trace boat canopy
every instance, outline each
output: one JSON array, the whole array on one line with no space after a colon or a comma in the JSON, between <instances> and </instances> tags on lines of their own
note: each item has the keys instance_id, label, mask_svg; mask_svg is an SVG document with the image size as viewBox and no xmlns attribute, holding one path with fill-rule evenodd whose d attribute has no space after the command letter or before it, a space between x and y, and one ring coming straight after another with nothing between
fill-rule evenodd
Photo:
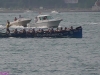
<instances>
[{"instance_id":1,"label":"boat canopy","mask_svg":"<svg viewBox=\"0 0 100 75\"><path fill-rule=\"evenodd\" d=\"M53 19L52 16L48 15L40 15L36 17L40 20L48 20Z\"/></svg>"}]
</instances>

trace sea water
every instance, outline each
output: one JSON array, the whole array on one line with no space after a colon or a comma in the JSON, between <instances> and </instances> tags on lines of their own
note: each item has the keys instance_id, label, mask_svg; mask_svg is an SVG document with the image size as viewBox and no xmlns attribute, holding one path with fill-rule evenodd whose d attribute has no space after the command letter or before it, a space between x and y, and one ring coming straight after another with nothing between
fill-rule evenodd
<instances>
[{"instance_id":1,"label":"sea water","mask_svg":"<svg viewBox=\"0 0 100 75\"><path fill-rule=\"evenodd\" d=\"M70 28L70 26L74 26L72 27L74 28L78 26L82 26L83 30L83 38L11 38L0 38L0 75L100 75L100 12L62 12L58 14L52 14L54 18L55 17L59 17L63 19L63 20L60 24L60 26ZM39 14L35 13L31 12L33 13L0 13L0 25L1 29L6 25L6 20L13 21L14 17L21 15L26 18L31 18L32 20L30 24L31 26L33 23L34 17L38 15ZM50 14L46 12L45 12L45 14ZM0 32L4 31L6 30L2 30Z\"/></svg>"}]
</instances>

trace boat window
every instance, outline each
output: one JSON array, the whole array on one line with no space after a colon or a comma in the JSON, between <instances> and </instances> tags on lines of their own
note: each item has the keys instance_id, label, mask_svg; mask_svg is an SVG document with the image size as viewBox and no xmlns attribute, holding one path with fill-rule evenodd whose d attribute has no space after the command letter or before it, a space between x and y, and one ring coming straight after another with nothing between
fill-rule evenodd
<instances>
[{"instance_id":1,"label":"boat window","mask_svg":"<svg viewBox=\"0 0 100 75\"><path fill-rule=\"evenodd\" d=\"M39 17L40 20L47 20L47 16L42 16L44 17Z\"/></svg>"},{"instance_id":2,"label":"boat window","mask_svg":"<svg viewBox=\"0 0 100 75\"><path fill-rule=\"evenodd\" d=\"M50 19L54 19L50 16L47 16L48 21Z\"/></svg>"},{"instance_id":3,"label":"boat window","mask_svg":"<svg viewBox=\"0 0 100 75\"><path fill-rule=\"evenodd\" d=\"M42 16L44 17L39 17L40 20L48 20L53 18L50 16Z\"/></svg>"},{"instance_id":4,"label":"boat window","mask_svg":"<svg viewBox=\"0 0 100 75\"><path fill-rule=\"evenodd\" d=\"M45 16L44 15L43 20L47 20L47 16Z\"/></svg>"},{"instance_id":5,"label":"boat window","mask_svg":"<svg viewBox=\"0 0 100 75\"><path fill-rule=\"evenodd\" d=\"M42 17L39 17L40 20L43 20Z\"/></svg>"}]
</instances>

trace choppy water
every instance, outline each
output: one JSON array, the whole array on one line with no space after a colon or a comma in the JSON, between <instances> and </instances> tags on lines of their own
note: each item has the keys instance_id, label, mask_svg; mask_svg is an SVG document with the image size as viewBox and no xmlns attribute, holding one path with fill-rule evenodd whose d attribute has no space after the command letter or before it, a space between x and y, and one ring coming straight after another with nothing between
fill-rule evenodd
<instances>
[{"instance_id":1,"label":"choppy water","mask_svg":"<svg viewBox=\"0 0 100 75\"><path fill-rule=\"evenodd\" d=\"M100 33L100 12L65 12L58 14L54 14L53 13L54 17L59 17L63 19L63 20L60 25L69 27L72 26L74 27L81 26L83 27L83 37L82 39L70 38L0 38L0 72L9 72L10 75L100 75ZM4 27L6 23L7 18L8 19L11 21L12 21L14 17L19 15L20 14L25 17L28 17L33 19L37 14L35 13L29 13L31 14L25 13L0 13L0 24L2 28L2 24Z\"/></svg>"}]
</instances>

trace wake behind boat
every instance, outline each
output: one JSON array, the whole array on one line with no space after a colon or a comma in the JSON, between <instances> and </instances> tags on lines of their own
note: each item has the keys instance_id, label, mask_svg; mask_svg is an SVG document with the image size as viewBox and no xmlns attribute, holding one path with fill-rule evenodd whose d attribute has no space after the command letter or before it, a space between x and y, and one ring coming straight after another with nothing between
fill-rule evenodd
<instances>
[{"instance_id":1,"label":"wake behind boat","mask_svg":"<svg viewBox=\"0 0 100 75\"><path fill-rule=\"evenodd\" d=\"M55 11L51 11L51 13L58 14L60 12L58 12L54 10Z\"/></svg>"},{"instance_id":2,"label":"wake behind boat","mask_svg":"<svg viewBox=\"0 0 100 75\"><path fill-rule=\"evenodd\" d=\"M37 15L39 16L35 17L35 26L38 27L42 27L53 28L57 28L62 20L63 19L54 19L52 16L48 15Z\"/></svg>"},{"instance_id":3,"label":"wake behind boat","mask_svg":"<svg viewBox=\"0 0 100 75\"><path fill-rule=\"evenodd\" d=\"M22 26L27 27L27 24L31 22L31 19L25 18L20 18L12 22L10 22L11 27L12 26Z\"/></svg>"}]
</instances>

